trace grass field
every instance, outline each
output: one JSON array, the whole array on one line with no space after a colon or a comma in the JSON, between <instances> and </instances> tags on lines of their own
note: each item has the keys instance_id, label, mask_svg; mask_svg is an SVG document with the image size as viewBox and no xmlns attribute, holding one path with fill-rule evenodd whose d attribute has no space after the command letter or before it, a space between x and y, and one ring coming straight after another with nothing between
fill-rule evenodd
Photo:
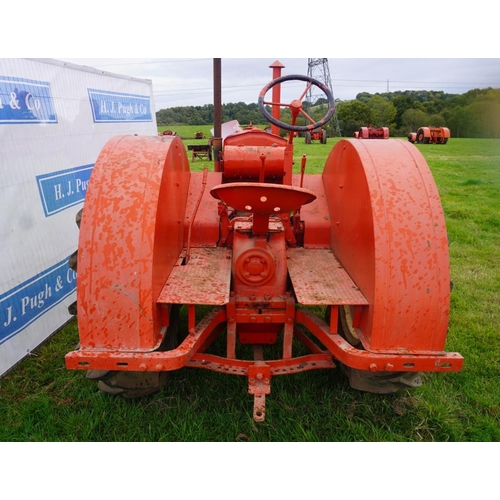
<instances>
[{"instance_id":1,"label":"grass field","mask_svg":"<svg viewBox=\"0 0 500 500\"><path fill-rule=\"evenodd\" d=\"M252 419L253 397L247 394L247 379L203 370L182 369L171 374L168 386L161 393L139 400L127 400L101 393L83 372L66 371L63 356L78 343L77 325L73 322L59 332L0 381L0 442L34 441L105 442L155 441L176 442L432 442L497 442L500 438L500 140L453 139L446 145L417 145L433 172L442 199L449 234L453 288L447 351L459 351L465 358L464 370L459 373L423 374L424 385L387 396L360 393L351 389L339 370L315 371L272 379L272 392L266 399L267 416L263 423L256 424ZM315 143L306 146L300 138L296 142L296 159L307 153L309 173L320 173L326 156L337 139L329 139L326 145ZM210 163L196 160L192 169L197 170ZM184 143L193 142L189 135Z\"/></svg>"}]
</instances>

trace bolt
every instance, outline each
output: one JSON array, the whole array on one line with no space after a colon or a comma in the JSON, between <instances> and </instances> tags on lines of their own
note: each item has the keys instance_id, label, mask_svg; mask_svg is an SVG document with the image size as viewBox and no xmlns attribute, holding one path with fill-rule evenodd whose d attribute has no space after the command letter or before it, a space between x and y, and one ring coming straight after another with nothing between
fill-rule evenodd
<instances>
[{"instance_id":1,"label":"bolt","mask_svg":"<svg viewBox=\"0 0 500 500\"><path fill-rule=\"evenodd\" d=\"M162 364L160 363L159 363L155 366L155 370L158 371L163 371L164 368Z\"/></svg>"},{"instance_id":2,"label":"bolt","mask_svg":"<svg viewBox=\"0 0 500 500\"><path fill-rule=\"evenodd\" d=\"M256 376L257 380L262 380L264 377L262 373L258 373Z\"/></svg>"},{"instance_id":3,"label":"bolt","mask_svg":"<svg viewBox=\"0 0 500 500\"><path fill-rule=\"evenodd\" d=\"M392 371L394 369L394 365L390 364L392 363L387 363L385 366L385 370L388 371Z\"/></svg>"},{"instance_id":4,"label":"bolt","mask_svg":"<svg viewBox=\"0 0 500 500\"><path fill-rule=\"evenodd\" d=\"M145 363L141 363L139 366L139 370L144 372L147 371L147 365Z\"/></svg>"},{"instance_id":5,"label":"bolt","mask_svg":"<svg viewBox=\"0 0 500 500\"><path fill-rule=\"evenodd\" d=\"M375 363L373 363L369 365L369 369L373 372L376 372L378 367L377 366Z\"/></svg>"}]
</instances>

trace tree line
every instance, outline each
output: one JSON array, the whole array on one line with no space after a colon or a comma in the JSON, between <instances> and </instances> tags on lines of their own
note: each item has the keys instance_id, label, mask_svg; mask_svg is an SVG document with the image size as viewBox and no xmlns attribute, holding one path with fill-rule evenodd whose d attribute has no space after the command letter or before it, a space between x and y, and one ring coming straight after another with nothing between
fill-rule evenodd
<instances>
[{"instance_id":1,"label":"tree line","mask_svg":"<svg viewBox=\"0 0 500 500\"><path fill-rule=\"evenodd\" d=\"M450 94L439 91L400 91L372 94L365 92L358 94L354 100L336 101L336 109L340 132L336 130L334 120L330 121L327 127L330 136L350 136L362 126L389 127L391 136L404 137L422 126L449 127L452 137L473 138L500 138L500 89L487 88L471 90L463 94ZM175 107L159 110L156 115L158 125L211 125L214 121L213 104L208 104L203 106L191 106ZM264 119L256 103L248 104L240 102L222 104L222 122L237 120L242 125L263 123ZM306 101L302 104L312 119L319 120L326 114L327 106L326 99L319 99L312 105ZM281 108L281 120L290 124L291 118L288 108ZM305 118L299 125L307 124Z\"/></svg>"}]
</instances>

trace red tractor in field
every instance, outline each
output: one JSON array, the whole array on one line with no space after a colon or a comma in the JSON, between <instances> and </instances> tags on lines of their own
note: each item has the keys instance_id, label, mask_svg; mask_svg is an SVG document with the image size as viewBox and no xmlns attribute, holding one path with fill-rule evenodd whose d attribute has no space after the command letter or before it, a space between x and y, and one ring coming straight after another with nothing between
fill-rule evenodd
<instances>
[{"instance_id":1,"label":"red tractor in field","mask_svg":"<svg viewBox=\"0 0 500 500\"><path fill-rule=\"evenodd\" d=\"M411 143L428 144L446 144L450 136L450 130L445 127L420 127L416 133L413 132L408 135L408 139Z\"/></svg>"},{"instance_id":2,"label":"red tractor in field","mask_svg":"<svg viewBox=\"0 0 500 500\"><path fill-rule=\"evenodd\" d=\"M265 403L274 377L314 370L341 367L353 389L386 394L403 387L420 385L419 372L456 372L462 369L462 355L445 351L450 305L450 275L447 233L442 206L430 169L418 149L402 140L372 141L341 139L326 157L322 174L306 174L305 154L294 167L293 140L295 134L320 129L333 117L335 103L328 87L313 78L299 75L280 76L282 65L274 62L273 80L259 92L258 107L275 130L290 130L289 138L252 128L222 138L217 122L214 137L214 170L191 171L183 142L176 136L121 136L110 139L99 156L92 172L82 214L77 259L77 313L80 345L65 357L67 369L82 370L105 392L132 397L158 392L165 383L169 372L183 368L203 369L246 378L254 403L253 417L257 422L265 419ZM281 105L281 87L287 82L305 82L304 97L312 84L324 91L330 104L326 115L316 123L295 125L303 112L301 98ZM292 124L280 121L280 105L291 110ZM265 99L272 89L272 101Z\"/></svg>"},{"instance_id":3,"label":"red tractor in field","mask_svg":"<svg viewBox=\"0 0 500 500\"><path fill-rule=\"evenodd\" d=\"M327 142L327 133L325 129L316 129L314 130L305 132L305 143L310 145L312 141L320 141L321 144L326 144Z\"/></svg>"},{"instance_id":4,"label":"red tractor in field","mask_svg":"<svg viewBox=\"0 0 500 500\"><path fill-rule=\"evenodd\" d=\"M361 127L358 131L354 132L354 137L361 139L389 139L389 127L379 127L379 128L372 126L367 127Z\"/></svg>"}]
</instances>

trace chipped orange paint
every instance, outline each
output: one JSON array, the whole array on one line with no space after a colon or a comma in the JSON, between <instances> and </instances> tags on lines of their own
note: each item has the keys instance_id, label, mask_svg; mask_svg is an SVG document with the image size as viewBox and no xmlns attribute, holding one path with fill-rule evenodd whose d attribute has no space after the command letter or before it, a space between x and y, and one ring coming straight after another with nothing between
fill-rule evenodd
<instances>
[{"instance_id":1,"label":"chipped orange paint","mask_svg":"<svg viewBox=\"0 0 500 500\"><path fill-rule=\"evenodd\" d=\"M77 296L80 348L66 355L66 368L88 370L169 371L189 366L249 377L249 392L254 395L254 419L263 420L270 377L321 368L331 369L337 360L354 369L376 372L460 371L464 362L461 354L444 352L450 308L450 273L446 225L438 192L427 163L414 145L402 140L369 141L353 139L339 141L328 155L322 175L293 174L293 132L289 141L253 128L226 138L220 161L221 171L209 173L190 172L185 146L177 136L145 137L117 137L107 142L96 163L89 183L80 229ZM169 351L157 351L169 323L168 310L173 303L188 305L188 335L179 347ZM337 331L337 319L343 305L354 305L353 327L362 343L362 349L351 346ZM204 354L206 350L223 330L227 331L227 357ZM282 331L282 359L263 360L261 345L276 343ZM254 344L256 355L254 362L236 359L236 343ZM299 305L331 306L330 325ZM302 342L311 354L299 357L292 356L292 339ZM204 318L195 318L197 305L213 306ZM310 339L295 326L302 325L312 334Z\"/></svg>"},{"instance_id":2,"label":"chipped orange paint","mask_svg":"<svg viewBox=\"0 0 500 500\"><path fill-rule=\"evenodd\" d=\"M189 166L182 141L176 136L151 137L123 136L110 139L97 159L90 181L81 222L79 243L77 296L80 342L82 348L123 349L150 351L156 348L162 339L160 315L156 300L182 249L183 243L183 226L189 181Z\"/></svg>"}]
</instances>

